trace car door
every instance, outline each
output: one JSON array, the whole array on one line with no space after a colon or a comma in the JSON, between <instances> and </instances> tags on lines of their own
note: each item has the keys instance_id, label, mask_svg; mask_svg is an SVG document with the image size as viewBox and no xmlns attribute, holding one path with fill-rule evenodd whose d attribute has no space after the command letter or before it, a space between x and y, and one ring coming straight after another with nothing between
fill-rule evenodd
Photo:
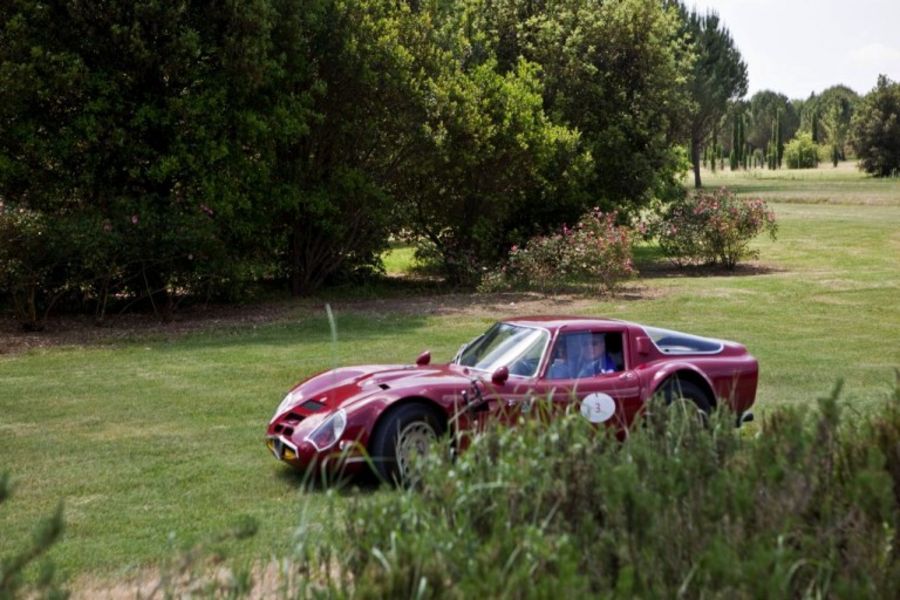
<instances>
[{"instance_id":1,"label":"car door","mask_svg":"<svg viewBox=\"0 0 900 600\"><path fill-rule=\"evenodd\" d=\"M535 388L535 393L550 398L558 409L575 408L594 423L606 423L621 428L627 427L640 407L640 380L629 363L627 330L623 329L605 330L562 331L556 336L547 362ZM598 355L598 340L602 340L604 350Z\"/></svg>"}]
</instances>

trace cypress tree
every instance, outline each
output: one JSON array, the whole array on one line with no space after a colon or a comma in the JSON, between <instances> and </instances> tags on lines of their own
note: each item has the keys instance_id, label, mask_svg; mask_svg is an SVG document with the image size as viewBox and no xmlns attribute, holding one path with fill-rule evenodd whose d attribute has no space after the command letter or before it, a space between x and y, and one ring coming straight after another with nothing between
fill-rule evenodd
<instances>
[{"instance_id":1,"label":"cypress tree","mask_svg":"<svg viewBox=\"0 0 900 600\"><path fill-rule=\"evenodd\" d=\"M812 141L817 144L819 143L818 134L818 112L813 112L811 123L812 135Z\"/></svg>"},{"instance_id":2,"label":"cypress tree","mask_svg":"<svg viewBox=\"0 0 900 600\"><path fill-rule=\"evenodd\" d=\"M739 160L739 133L738 118L736 114L732 129L732 135L731 150L729 156L730 168L733 172L738 168Z\"/></svg>"},{"instance_id":3,"label":"cypress tree","mask_svg":"<svg viewBox=\"0 0 900 600\"><path fill-rule=\"evenodd\" d=\"M772 128L772 134L770 142L771 147L768 153L774 158L774 162L770 157L770 169L780 168L783 154L783 143L781 125L781 114L780 110L776 109L775 117Z\"/></svg>"}]
</instances>

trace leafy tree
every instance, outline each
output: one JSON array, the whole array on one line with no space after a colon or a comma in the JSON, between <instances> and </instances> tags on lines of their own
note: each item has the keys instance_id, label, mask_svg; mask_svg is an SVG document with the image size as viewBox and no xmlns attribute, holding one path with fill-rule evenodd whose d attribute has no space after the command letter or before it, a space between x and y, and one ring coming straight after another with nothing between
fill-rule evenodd
<instances>
[{"instance_id":1,"label":"leafy tree","mask_svg":"<svg viewBox=\"0 0 900 600\"><path fill-rule=\"evenodd\" d=\"M876 87L864 96L852 120L852 143L860 160L860 167L867 172L878 177L897 176L900 172L900 83L894 82L884 75L880 75Z\"/></svg>"},{"instance_id":2,"label":"leafy tree","mask_svg":"<svg viewBox=\"0 0 900 600\"><path fill-rule=\"evenodd\" d=\"M479 18L483 24L478 27L485 45L495 52L501 72L516 69L519 56L540 66L543 82L544 109L553 122L580 131L582 147L591 154L594 166L581 203L584 211L599 203L602 209L628 212L647 203L651 198L680 190L679 176L684 170L684 155L679 143L688 99L685 93L685 72L689 70L691 57L683 51L678 12L654 0L623 0L617 3L598 0L563 0L559 2L533 2L529 0L507 0L499 2L483 2ZM482 46L472 42L472 56Z\"/></svg>"},{"instance_id":3,"label":"leafy tree","mask_svg":"<svg viewBox=\"0 0 900 600\"><path fill-rule=\"evenodd\" d=\"M748 144L755 149L765 149L766 145L770 143L776 118L776 114L780 114L782 141L793 138L800 125L800 118L792 102L785 95L767 90L756 92L751 98L748 104L746 133L745 138Z\"/></svg>"},{"instance_id":4,"label":"leafy tree","mask_svg":"<svg viewBox=\"0 0 900 600\"><path fill-rule=\"evenodd\" d=\"M545 4L514 0L498 3L475 1L458 6L435 2L418 6L436 30L430 35L436 52L413 51L422 80L421 128L411 135L414 149L394 191L414 231L423 236L451 280L474 279L478 269L500 260L511 246L567 222L572 223L594 205L632 210L677 188L683 161L674 133L684 101L679 72L675 14L648 0L629 0L619 3L579 0Z\"/></svg>"},{"instance_id":5,"label":"leafy tree","mask_svg":"<svg viewBox=\"0 0 900 600\"><path fill-rule=\"evenodd\" d=\"M417 18L407 7L383 0L322 0L311 4L295 1L279 2L278 23L273 27L271 55L275 63L260 96L262 121L256 145L261 151L266 196L258 208L271 216L272 257L281 261L295 295L313 292L331 276L376 263L391 230L393 203L388 188L402 170L411 147L408 137L419 124L411 108L420 92L412 87L413 58L409 52L418 42Z\"/></svg>"},{"instance_id":6,"label":"leafy tree","mask_svg":"<svg viewBox=\"0 0 900 600\"><path fill-rule=\"evenodd\" d=\"M499 260L502 249L510 244L509 234L520 212L533 213L547 184L542 175L548 165L574 160L578 152L578 136L564 128L551 125L542 110L541 88L534 65L522 61L517 71L499 74L491 61L460 74L454 67L455 61L446 61L452 67L428 81L429 98L424 125L415 137L417 150L409 159L409 167L398 180L397 195L410 210L412 231L424 238L435 252L440 265L452 282L476 283L481 274L480 268Z\"/></svg>"},{"instance_id":7,"label":"leafy tree","mask_svg":"<svg viewBox=\"0 0 900 600\"><path fill-rule=\"evenodd\" d=\"M800 169L815 168L818 163L818 146L812 139L811 134L803 132L799 134L786 145L784 156L788 168L793 169Z\"/></svg>"},{"instance_id":8,"label":"leafy tree","mask_svg":"<svg viewBox=\"0 0 900 600\"><path fill-rule=\"evenodd\" d=\"M720 21L719 17L714 11L701 16L696 10L688 11L680 4L683 17L683 24L685 35L696 58L688 79L688 87L692 103L690 115L690 145L695 187L702 187L700 172L700 154L702 146L713 133L716 126L726 112L730 101L738 100L746 94L748 85L747 68L729 32Z\"/></svg>"},{"instance_id":9,"label":"leafy tree","mask_svg":"<svg viewBox=\"0 0 900 600\"><path fill-rule=\"evenodd\" d=\"M20 0L0 7L0 123L0 193L10 205L37 212L79 230L67 252L70 270L89 270L97 253L73 242L101 237L115 239L116 263L85 276L91 286L115 270L124 290L146 294L165 316L173 309L172 289L236 262L228 224L222 218L244 201L243 188L232 184L253 171L252 152L242 156L240 140L229 132L240 131L241 99L252 97L260 77L257 60L265 45L263 32L272 19L263 2L222 6L214 2L186 4L155 0L69 3Z\"/></svg>"},{"instance_id":10,"label":"leafy tree","mask_svg":"<svg viewBox=\"0 0 900 600\"><path fill-rule=\"evenodd\" d=\"M826 139L832 149L832 159L835 166L837 166L838 161L846 159L846 147L849 141L849 132L854 111L859 102L859 96L851 89L842 85L837 85L825 90L818 99L818 107L823 117L822 125L826 134Z\"/></svg>"}]
</instances>

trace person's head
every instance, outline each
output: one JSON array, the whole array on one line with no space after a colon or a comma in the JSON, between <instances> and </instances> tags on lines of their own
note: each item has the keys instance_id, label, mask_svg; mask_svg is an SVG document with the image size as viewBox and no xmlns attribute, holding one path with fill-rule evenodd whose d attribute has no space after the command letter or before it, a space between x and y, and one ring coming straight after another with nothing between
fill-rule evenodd
<instances>
[{"instance_id":1,"label":"person's head","mask_svg":"<svg viewBox=\"0 0 900 600\"><path fill-rule=\"evenodd\" d=\"M606 353L605 344L605 336L602 334L592 334L590 348L591 356L595 359L602 357Z\"/></svg>"}]
</instances>

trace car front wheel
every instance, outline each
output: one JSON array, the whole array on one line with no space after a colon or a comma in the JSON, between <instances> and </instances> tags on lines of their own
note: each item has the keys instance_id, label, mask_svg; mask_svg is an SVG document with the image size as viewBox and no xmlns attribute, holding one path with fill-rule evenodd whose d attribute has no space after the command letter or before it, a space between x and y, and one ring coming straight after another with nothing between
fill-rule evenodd
<instances>
[{"instance_id":1,"label":"car front wheel","mask_svg":"<svg viewBox=\"0 0 900 600\"><path fill-rule=\"evenodd\" d=\"M425 455L433 444L444 432L442 421L433 409L422 404L414 403L404 405L390 412L379 425L372 439L369 449L377 475L384 481L408 484L415 479L414 473L416 457Z\"/></svg>"}]
</instances>

